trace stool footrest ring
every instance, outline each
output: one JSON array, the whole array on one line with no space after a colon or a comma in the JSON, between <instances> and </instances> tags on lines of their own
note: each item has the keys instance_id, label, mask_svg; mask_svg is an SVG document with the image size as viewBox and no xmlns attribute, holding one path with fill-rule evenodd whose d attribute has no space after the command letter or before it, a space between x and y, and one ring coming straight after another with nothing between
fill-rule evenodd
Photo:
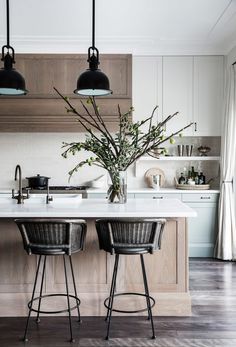
<instances>
[{"instance_id":1,"label":"stool footrest ring","mask_svg":"<svg viewBox=\"0 0 236 347\"><path fill-rule=\"evenodd\" d=\"M58 293L56 294L50 294L44 295L37 297L32 300L28 302L28 308L32 310L31 311L42 314L57 314L67 312L69 312L69 309L66 309L58 311L47 311L39 310L32 308L33 301L34 302L44 298L51 297L67 297L67 295L66 294ZM81 302L79 298L74 295L69 295L69 297L75 299L76 301L76 305L70 308L71 311L79 307L80 303Z\"/></svg>"},{"instance_id":2,"label":"stool footrest ring","mask_svg":"<svg viewBox=\"0 0 236 347\"><path fill-rule=\"evenodd\" d=\"M151 307L152 309L155 305L155 299L149 295L144 294L140 293L128 292L124 292L126 293L122 293L114 294L114 297L121 296L130 295L141 296L147 298L149 298L152 302ZM138 310L120 310L113 308L112 307L112 311L120 313L130 313L130 314L134 313L138 313L148 311L148 310L147 306L146 308ZM110 310L110 308L107 303L108 300L112 298L111 297L107 297L104 302L104 306L109 310Z\"/></svg>"}]
</instances>

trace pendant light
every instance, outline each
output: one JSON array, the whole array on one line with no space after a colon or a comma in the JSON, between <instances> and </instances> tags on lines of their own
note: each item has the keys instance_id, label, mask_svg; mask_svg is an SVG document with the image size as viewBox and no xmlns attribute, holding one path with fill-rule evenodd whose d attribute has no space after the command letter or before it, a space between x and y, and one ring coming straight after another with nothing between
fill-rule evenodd
<instances>
[{"instance_id":1,"label":"pendant light","mask_svg":"<svg viewBox=\"0 0 236 347\"><path fill-rule=\"evenodd\" d=\"M9 0L6 0L6 4L7 36L7 44L2 47L2 59L1 59L4 63L4 67L0 69L0 95L7 95L11 96L20 95L24 95L28 92L25 87L25 81L21 74L14 69L13 65L15 62L15 55L14 48L10 45L10 41L9 18Z\"/></svg>"},{"instance_id":2,"label":"pendant light","mask_svg":"<svg viewBox=\"0 0 236 347\"><path fill-rule=\"evenodd\" d=\"M99 62L99 52L95 45L95 0L92 0L92 46L88 48L88 57L89 69L88 69L80 75L77 81L77 88L73 93L86 96L103 96L111 94L112 92L110 89L109 80L107 76L98 68Z\"/></svg>"}]
</instances>

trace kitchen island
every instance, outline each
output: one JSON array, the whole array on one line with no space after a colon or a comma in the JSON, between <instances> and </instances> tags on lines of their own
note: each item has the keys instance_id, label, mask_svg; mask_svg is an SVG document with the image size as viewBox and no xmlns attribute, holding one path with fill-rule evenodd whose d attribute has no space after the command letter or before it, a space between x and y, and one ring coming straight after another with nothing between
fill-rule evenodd
<instances>
[{"instance_id":1,"label":"kitchen island","mask_svg":"<svg viewBox=\"0 0 236 347\"><path fill-rule=\"evenodd\" d=\"M184 316L191 315L191 300L188 287L188 258L187 235L187 218L196 216L195 212L179 200L131 199L125 204L108 204L106 200L88 199L75 199L71 198L55 201L47 205L31 198L21 205L7 197L1 197L0 202L0 231L1 235L0 244L0 316L22 316L27 314L26 302L30 299L37 261L36 256L28 256L24 251L20 234L14 222L14 218L82 218L86 220L88 225L85 251L73 255L74 264L77 286L81 303L81 315L104 315L105 311L103 303L109 292L114 256L99 250L94 220L98 218L166 218L167 222L163 236L162 249L151 255L145 255L145 259L151 295L156 299L156 305L153 310L154 315L175 315ZM121 257L119 275L117 281L117 291L143 291L142 276L138 256L126 257ZM53 257L48 259L48 265L46 271L45 292L63 292L65 288L61 257ZM121 298L118 304L121 309L129 305L130 309L145 306L145 302L131 302L130 298ZM50 305L62 305L58 303L51 298Z\"/></svg>"}]
</instances>

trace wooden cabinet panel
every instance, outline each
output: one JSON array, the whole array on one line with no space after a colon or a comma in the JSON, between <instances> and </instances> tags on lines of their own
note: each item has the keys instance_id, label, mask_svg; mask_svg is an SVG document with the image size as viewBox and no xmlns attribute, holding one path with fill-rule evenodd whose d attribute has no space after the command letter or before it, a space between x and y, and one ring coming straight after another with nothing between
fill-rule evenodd
<instances>
[{"instance_id":1,"label":"wooden cabinet panel","mask_svg":"<svg viewBox=\"0 0 236 347\"><path fill-rule=\"evenodd\" d=\"M66 113L65 104L56 93L53 88L54 86L64 95L69 96L73 105L84 115L86 115L80 103L81 99L87 99L73 94L79 75L88 68L87 55L49 54L27 54L17 56L17 60L16 68L24 75L29 93L23 97L0 97L0 132L73 132L84 131L83 127L81 127L72 115ZM97 103L100 108L100 112L110 129L115 130L118 122L118 116L117 105L119 104L122 112L126 112L132 105L132 90L131 86L132 70L132 59L131 55L101 55L101 69L109 76L110 84L113 94L109 96L97 98Z\"/></svg>"},{"instance_id":2,"label":"wooden cabinet panel","mask_svg":"<svg viewBox=\"0 0 236 347\"><path fill-rule=\"evenodd\" d=\"M177 290L175 289L178 287L177 268L177 243L178 235L177 222L173 220L169 220L166 226L163 234L162 243L162 249L156 252L152 255L149 254L144 256L145 260L146 269L149 280L149 287L151 291L159 291L164 285L167 291ZM141 292L143 291L143 280L142 276L140 260L140 256L125 257L125 270L124 285L127 290L133 290L138 287ZM170 258L170 254L174 256Z\"/></svg>"},{"instance_id":3,"label":"wooden cabinet panel","mask_svg":"<svg viewBox=\"0 0 236 347\"><path fill-rule=\"evenodd\" d=\"M13 221L7 219L1 221L1 225L0 260L0 293L26 293L32 291L34 282L37 265L37 260L36 256L28 256L23 248L23 244L19 229Z\"/></svg>"}]
</instances>

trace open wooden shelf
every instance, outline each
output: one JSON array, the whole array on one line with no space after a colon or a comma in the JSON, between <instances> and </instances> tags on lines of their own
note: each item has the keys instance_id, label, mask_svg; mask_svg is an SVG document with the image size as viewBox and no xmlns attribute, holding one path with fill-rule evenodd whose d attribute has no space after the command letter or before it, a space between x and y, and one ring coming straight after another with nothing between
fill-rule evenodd
<instances>
[{"instance_id":1,"label":"open wooden shelf","mask_svg":"<svg viewBox=\"0 0 236 347\"><path fill-rule=\"evenodd\" d=\"M145 156L137 160L140 161L218 161L220 160L220 156L163 156L159 158L149 157L151 156Z\"/></svg>"}]
</instances>

